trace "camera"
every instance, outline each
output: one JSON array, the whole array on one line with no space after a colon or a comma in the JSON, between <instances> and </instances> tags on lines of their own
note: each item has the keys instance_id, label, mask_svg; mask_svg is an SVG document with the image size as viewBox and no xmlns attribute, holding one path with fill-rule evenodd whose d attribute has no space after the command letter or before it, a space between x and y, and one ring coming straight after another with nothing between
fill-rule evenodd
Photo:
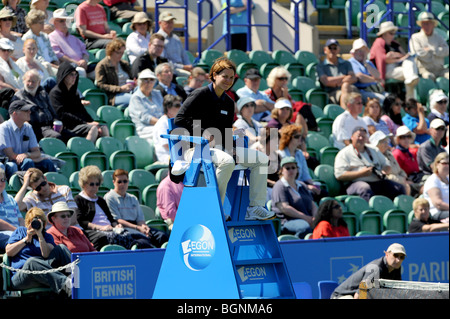
<instances>
[{"instance_id":1,"label":"camera","mask_svg":"<svg viewBox=\"0 0 450 319\"><path fill-rule=\"evenodd\" d=\"M387 176L375 167L372 167L372 171L376 176L382 180L384 180L386 177Z\"/></svg>"},{"instance_id":2,"label":"camera","mask_svg":"<svg viewBox=\"0 0 450 319\"><path fill-rule=\"evenodd\" d=\"M39 219L38 218L34 218L31 223L31 227L36 230L39 230L41 227L41 223Z\"/></svg>"}]
</instances>

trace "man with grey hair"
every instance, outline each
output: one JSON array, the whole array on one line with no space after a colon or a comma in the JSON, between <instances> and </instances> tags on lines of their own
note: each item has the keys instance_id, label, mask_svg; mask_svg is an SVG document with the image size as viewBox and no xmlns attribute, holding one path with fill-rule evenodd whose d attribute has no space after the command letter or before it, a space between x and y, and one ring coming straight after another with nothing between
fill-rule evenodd
<instances>
[{"instance_id":1,"label":"man with grey hair","mask_svg":"<svg viewBox=\"0 0 450 319\"><path fill-rule=\"evenodd\" d=\"M331 296L331 299L359 299L359 285L361 281L367 280L378 279L401 280L401 265L407 255L404 246L398 243L393 243L386 250L383 257L376 259L372 261L351 275L334 290Z\"/></svg>"},{"instance_id":2,"label":"man with grey hair","mask_svg":"<svg viewBox=\"0 0 450 319\"><path fill-rule=\"evenodd\" d=\"M170 63L166 62L167 63L162 63L157 65L155 69L155 73L157 78L159 82L155 89L160 91L163 97L168 94L170 94L181 97L183 101L188 97L182 86L178 85L179 84L173 82L174 70Z\"/></svg>"},{"instance_id":3,"label":"man with grey hair","mask_svg":"<svg viewBox=\"0 0 450 319\"><path fill-rule=\"evenodd\" d=\"M45 90L41 85L41 77L36 69L31 69L24 74L23 79L24 88L16 92L12 100L23 100L32 105L31 113L29 122L31 125L38 141L43 138L48 137L61 139L65 142L74 135L66 130L55 131L53 127L53 121L57 119L57 115L51 104L48 93Z\"/></svg>"},{"instance_id":4,"label":"man with grey hair","mask_svg":"<svg viewBox=\"0 0 450 319\"><path fill-rule=\"evenodd\" d=\"M339 149L343 149L347 145L351 144L351 137L353 129L358 126L364 127L368 131L367 125L359 115L362 111L363 103L361 94L353 92L346 96L345 104L347 108L344 112L337 116L333 123L332 128L333 137L334 141L334 146Z\"/></svg>"}]
</instances>

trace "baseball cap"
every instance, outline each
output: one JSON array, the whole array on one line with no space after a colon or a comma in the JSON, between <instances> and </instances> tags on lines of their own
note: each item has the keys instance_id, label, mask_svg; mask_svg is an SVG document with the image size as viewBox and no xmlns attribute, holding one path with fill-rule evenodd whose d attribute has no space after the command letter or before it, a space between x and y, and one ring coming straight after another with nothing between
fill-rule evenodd
<instances>
[{"instance_id":1,"label":"baseball cap","mask_svg":"<svg viewBox=\"0 0 450 319\"><path fill-rule=\"evenodd\" d=\"M247 70L244 76L244 78L253 79L257 78L261 78L261 74L260 73L257 69L253 68L248 70Z\"/></svg>"},{"instance_id":2,"label":"baseball cap","mask_svg":"<svg viewBox=\"0 0 450 319\"><path fill-rule=\"evenodd\" d=\"M371 145L375 146L376 147L380 141L381 141L389 137L390 136L392 136L392 134L390 133L387 135L381 131L377 131L371 135L369 139Z\"/></svg>"},{"instance_id":3,"label":"baseball cap","mask_svg":"<svg viewBox=\"0 0 450 319\"><path fill-rule=\"evenodd\" d=\"M291 108L292 108L292 105L289 100L285 99L280 99L275 103L274 107L278 109L281 109L286 107Z\"/></svg>"},{"instance_id":4,"label":"baseball cap","mask_svg":"<svg viewBox=\"0 0 450 319\"><path fill-rule=\"evenodd\" d=\"M1 38L0 41L0 49L12 51L15 49L13 43L7 38Z\"/></svg>"},{"instance_id":5,"label":"baseball cap","mask_svg":"<svg viewBox=\"0 0 450 319\"><path fill-rule=\"evenodd\" d=\"M26 111L30 110L33 106L34 105L30 104L23 100L16 100L12 102L9 107L9 114L13 114L14 112L21 111Z\"/></svg>"},{"instance_id":6,"label":"baseball cap","mask_svg":"<svg viewBox=\"0 0 450 319\"><path fill-rule=\"evenodd\" d=\"M391 244L386 251L388 252L392 252L393 254L397 253L401 253L401 254L405 255L405 257L407 256L406 251L403 245L402 245L398 243L393 243L395 244Z\"/></svg>"},{"instance_id":7,"label":"baseball cap","mask_svg":"<svg viewBox=\"0 0 450 319\"><path fill-rule=\"evenodd\" d=\"M285 157L281 160L280 167L282 167L286 164L293 163L297 164L297 162L295 158L291 156L287 156L289 157Z\"/></svg>"},{"instance_id":8,"label":"baseball cap","mask_svg":"<svg viewBox=\"0 0 450 319\"><path fill-rule=\"evenodd\" d=\"M440 127L444 127L445 129L445 123L442 119L436 118L432 120L430 124L430 128L432 128L436 129Z\"/></svg>"},{"instance_id":9,"label":"baseball cap","mask_svg":"<svg viewBox=\"0 0 450 319\"><path fill-rule=\"evenodd\" d=\"M243 97L239 99L237 103L237 108L238 112L240 112L243 106L251 102L255 102L255 99L251 97Z\"/></svg>"},{"instance_id":10,"label":"baseball cap","mask_svg":"<svg viewBox=\"0 0 450 319\"><path fill-rule=\"evenodd\" d=\"M145 69L139 73L138 78L140 79L149 78L153 79L157 79L157 78L154 73L154 72L147 68L148 69Z\"/></svg>"},{"instance_id":11,"label":"baseball cap","mask_svg":"<svg viewBox=\"0 0 450 319\"><path fill-rule=\"evenodd\" d=\"M350 53L353 53L358 50L365 47L368 51L368 46L365 40L361 38L360 38L356 40L355 40L352 45L352 50L351 48Z\"/></svg>"},{"instance_id":12,"label":"baseball cap","mask_svg":"<svg viewBox=\"0 0 450 319\"><path fill-rule=\"evenodd\" d=\"M396 132L396 137L402 136L405 135L410 135L412 136L412 140L415 140L416 134L410 130L407 126L403 125L398 128Z\"/></svg>"},{"instance_id":13,"label":"baseball cap","mask_svg":"<svg viewBox=\"0 0 450 319\"><path fill-rule=\"evenodd\" d=\"M161 13L159 17L159 21L169 21L175 19L176 21L176 18L171 12L165 11Z\"/></svg>"},{"instance_id":14,"label":"baseball cap","mask_svg":"<svg viewBox=\"0 0 450 319\"><path fill-rule=\"evenodd\" d=\"M339 46L339 42L335 39L331 38L333 39L328 39L326 42L325 46L328 47L332 45L336 45Z\"/></svg>"},{"instance_id":15,"label":"baseball cap","mask_svg":"<svg viewBox=\"0 0 450 319\"><path fill-rule=\"evenodd\" d=\"M359 131L363 131L367 133L367 132L366 128L365 128L361 126L356 126L352 131L352 136L355 132Z\"/></svg>"}]
</instances>

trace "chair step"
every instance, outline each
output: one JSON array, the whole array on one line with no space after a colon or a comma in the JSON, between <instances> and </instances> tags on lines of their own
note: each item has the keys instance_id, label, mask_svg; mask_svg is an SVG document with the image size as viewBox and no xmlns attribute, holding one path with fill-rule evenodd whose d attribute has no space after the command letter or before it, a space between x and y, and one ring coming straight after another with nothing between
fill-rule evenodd
<instances>
[{"instance_id":1,"label":"chair step","mask_svg":"<svg viewBox=\"0 0 450 319\"><path fill-rule=\"evenodd\" d=\"M284 263L282 258L266 258L264 259L260 259L240 260L235 260L234 262L236 267L244 266L257 265L268 265Z\"/></svg>"}]
</instances>

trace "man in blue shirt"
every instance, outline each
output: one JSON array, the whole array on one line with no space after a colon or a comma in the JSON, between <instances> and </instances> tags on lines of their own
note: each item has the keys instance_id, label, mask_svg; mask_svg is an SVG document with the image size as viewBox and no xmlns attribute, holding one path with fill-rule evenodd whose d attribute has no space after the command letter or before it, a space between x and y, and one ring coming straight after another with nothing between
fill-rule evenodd
<instances>
[{"instance_id":1,"label":"man in blue shirt","mask_svg":"<svg viewBox=\"0 0 450 319\"><path fill-rule=\"evenodd\" d=\"M404 125L408 127L410 130L416 134L415 144L421 144L429 139L431 137L428 133L428 129L430 124L428 119L425 116L425 110L422 104L413 99L408 99L405 104L405 112L407 113L402 119Z\"/></svg>"},{"instance_id":2,"label":"man in blue shirt","mask_svg":"<svg viewBox=\"0 0 450 319\"><path fill-rule=\"evenodd\" d=\"M23 100L16 100L11 103L9 109L10 119L0 125L0 156L7 156L8 160L5 165L7 178L11 177L17 170L24 171L31 167L36 167L40 169L44 172L54 172L57 170L51 160L42 158L37 140L31 125L29 124L32 105Z\"/></svg>"}]
</instances>

